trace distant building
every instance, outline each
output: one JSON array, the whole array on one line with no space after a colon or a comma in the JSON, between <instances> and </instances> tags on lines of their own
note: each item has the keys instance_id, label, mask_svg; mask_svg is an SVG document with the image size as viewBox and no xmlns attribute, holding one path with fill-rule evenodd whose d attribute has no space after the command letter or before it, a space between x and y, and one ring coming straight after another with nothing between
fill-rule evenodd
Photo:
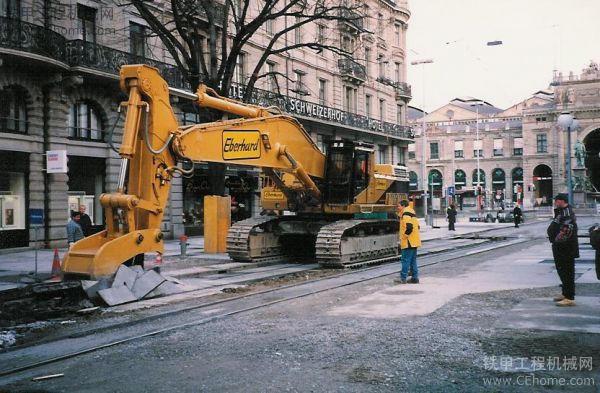
<instances>
[{"instance_id":1,"label":"distant building","mask_svg":"<svg viewBox=\"0 0 600 393\"><path fill-rule=\"evenodd\" d=\"M455 201L464 208L476 208L478 186L481 191L483 207L496 209L510 202L520 202L526 207L551 205L553 194L567 191L566 178L566 132L558 128L557 119L561 112L568 111L578 118L581 126L578 130L572 131L572 154L575 204L594 202L600 188L600 78L596 64L592 63L577 77L572 74L567 79L558 74L554 79L550 90L540 90L530 97L507 109L500 109L485 101L469 97L455 99L423 117L423 113L415 108L409 108L409 122L414 128L416 136L414 145L409 146L409 164L411 189L418 198L426 187L436 197L448 198L448 186L455 189ZM586 147L585 166L577 168L574 146L578 139ZM421 156L423 119L426 131L425 162L426 181L424 187L421 181Z\"/></svg>"}]
</instances>

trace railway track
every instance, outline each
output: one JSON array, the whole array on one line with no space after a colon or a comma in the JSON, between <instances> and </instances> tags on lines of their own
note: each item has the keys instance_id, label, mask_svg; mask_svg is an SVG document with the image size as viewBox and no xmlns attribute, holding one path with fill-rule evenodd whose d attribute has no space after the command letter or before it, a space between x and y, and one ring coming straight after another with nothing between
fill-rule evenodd
<instances>
[{"instance_id":1,"label":"railway track","mask_svg":"<svg viewBox=\"0 0 600 393\"><path fill-rule=\"evenodd\" d=\"M367 267L359 270L348 269L332 276L242 295L218 301L207 301L191 306L159 313L132 321L82 331L50 341L34 343L25 347L16 347L0 354L0 376L7 383L11 379L23 378L21 373L41 369L52 372L51 366L61 361L74 358L103 349L195 326L201 325L289 301L391 275L398 274L399 268L397 263ZM530 239L523 238L499 240L495 247L490 248L489 242L480 243L475 245L445 252L433 252L419 257L420 270L442 263L465 257L468 253L470 257L503 248L514 248L525 247L528 243L539 242L539 239Z\"/></svg>"}]
</instances>

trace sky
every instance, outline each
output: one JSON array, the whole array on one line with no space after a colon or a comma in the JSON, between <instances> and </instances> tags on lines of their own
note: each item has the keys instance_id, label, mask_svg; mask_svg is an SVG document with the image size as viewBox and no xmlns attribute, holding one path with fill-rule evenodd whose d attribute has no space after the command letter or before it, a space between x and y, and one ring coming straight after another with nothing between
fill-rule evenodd
<instances>
[{"instance_id":1,"label":"sky","mask_svg":"<svg viewBox=\"0 0 600 393\"><path fill-rule=\"evenodd\" d=\"M500 108L505 109L527 98L537 91L548 88L555 70L562 71L566 77L571 70L577 75L593 60L600 64L600 31L597 26L600 20L600 0L409 0L408 4L411 16L408 22L407 41L407 81L412 87L412 99L409 105L431 111L443 106L455 98L469 96L484 100ZM425 59L433 59L433 63L414 65L409 63ZM488 46L489 41L502 41L502 45Z\"/></svg>"}]
</instances>

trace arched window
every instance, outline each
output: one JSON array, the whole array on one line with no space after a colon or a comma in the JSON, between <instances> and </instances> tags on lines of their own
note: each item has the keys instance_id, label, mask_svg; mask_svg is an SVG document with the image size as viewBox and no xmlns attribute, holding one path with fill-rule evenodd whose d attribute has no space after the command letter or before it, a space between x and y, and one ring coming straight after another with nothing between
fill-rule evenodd
<instances>
[{"instance_id":1,"label":"arched window","mask_svg":"<svg viewBox=\"0 0 600 393\"><path fill-rule=\"evenodd\" d=\"M418 189L418 177L416 173L417 172L411 171L409 173L409 190L413 191Z\"/></svg>"},{"instance_id":2,"label":"arched window","mask_svg":"<svg viewBox=\"0 0 600 393\"><path fill-rule=\"evenodd\" d=\"M512 179L512 183L513 201L518 202L522 196L523 190L523 169L519 167L512 169L511 175Z\"/></svg>"},{"instance_id":3,"label":"arched window","mask_svg":"<svg viewBox=\"0 0 600 393\"><path fill-rule=\"evenodd\" d=\"M504 190L506 187L505 172L501 168L497 168L493 170L492 175L492 189L493 191L500 190Z\"/></svg>"},{"instance_id":4,"label":"arched window","mask_svg":"<svg viewBox=\"0 0 600 393\"><path fill-rule=\"evenodd\" d=\"M72 138L103 141L103 135L100 115L94 104L88 101L79 101L71 106L68 122L69 124L69 137Z\"/></svg>"},{"instance_id":5,"label":"arched window","mask_svg":"<svg viewBox=\"0 0 600 393\"><path fill-rule=\"evenodd\" d=\"M434 191L441 191L443 187L443 178L441 172L435 169L433 169L429 172L428 181L428 188L433 188Z\"/></svg>"},{"instance_id":6,"label":"arched window","mask_svg":"<svg viewBox=\"0 0 600 393\"><path fill-rule=\"evenodd\" d=\"M25 94L24 90L15 86L9 86L0 90L0 132L26 133L28 124L26 107Z\"/></svg>"},{"instance_id":7,"label":"arched window","mask_svg":"<svg viewBox=\"0 0 600 393\"><path fill-rule=\"evenodd\" d=\"M479 185L485 188L486 181L485 176L485 172L481 169L479 169L479 177L476 168L473 172L472 182L473 186L477 186Z\"/></svg>"},{"instance_id":8,"label":"arched window","mask_svg":"<svg viewBox=\"0 0 600 393\"><path fill-rule=\"evenodd\" d=\"M462 170L459 169L455 171L454 176L454 185L456 190L460 190L461 189L467 185L466 173Z\"/></svg>"}]
</instances>

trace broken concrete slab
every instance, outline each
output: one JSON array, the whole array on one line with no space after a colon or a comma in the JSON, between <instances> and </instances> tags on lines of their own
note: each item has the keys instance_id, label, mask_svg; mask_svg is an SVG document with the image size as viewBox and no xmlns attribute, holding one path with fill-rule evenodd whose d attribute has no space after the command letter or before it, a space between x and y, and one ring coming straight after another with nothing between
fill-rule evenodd
<instances>
[{"instance_id":1,"label":"broken concrete slab","mask_svg":"<svg viewBox=\"0 0 600 393\"><path fill-rule=\"evenodd\" d=\"M131 302L138 300L138 299L127 286L122 285L120 286L103 289L98 291L99 296L102 298L107 305L112 306L126 303Z\"/></svg>"},{"instance_id":2,"label":"broken concrete slab","mask_svg":"<svg viewBox=\"0 0 600 393\"><path fill-rule=\"evenodd\" d=\"M179 285L170 281L166 280L156 288L145 296L145 298L150 298L162 296L166 296L175 294L180 293L185 291L183 285Z\"/></svg>"},{"instance_id":3,"label":"broken concrete slab","mask_svg":"<svg viewBox=\"0 0 600 393\"><path fill-rule=\"evenodd\" d=\"M87 294L88 298L92 299L98 297L98 291L101 290L106 289L110 287L110 282L107 280L92 281L90 280L81 280L81 285L83 289Z\"/></svg>"},{"instance_id":4,"label":"broken concrete slab","mask_svg":"<svg viewBox=\"0 0 600 393\"><path fill-rule=\"evenodd\" d=\"M133 286L132 291L134 295L137 299L141 299L147 295L164 282L166 279L159 274L152 270L144 272L144 275L136 280Z\"/></svg>"},{"instance_id":5,"label":"broken concrete slab","mask_svg":"<svg viewBox=\"0 0 600 393\"><path fill-rule=\"evenodd\" d=\"M142 276L145 272L143 267L139 265L133 265L135 266L131 266L130 269L136 272L138 278Z\"/></svg>"},{"instance_id":6,"label":"broken concrete slab","mask_svg":"<svg viewBox=\"0 0 600 393\"><path fill-rule=\"evenodd\" d=\"M138 275L136 271L124 265L120 265L115 275L113 282L112 287L122 286L124 285L131 289L134 285L134 284L138 277Z\"/></svg>"}]
</instances>

